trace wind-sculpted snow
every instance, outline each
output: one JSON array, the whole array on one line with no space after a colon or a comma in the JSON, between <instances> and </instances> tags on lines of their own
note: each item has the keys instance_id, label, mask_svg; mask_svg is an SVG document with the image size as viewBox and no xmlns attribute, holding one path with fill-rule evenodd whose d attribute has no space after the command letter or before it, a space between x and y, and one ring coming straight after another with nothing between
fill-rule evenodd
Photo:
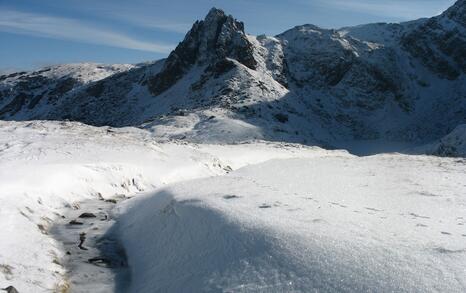
<instances>
[{"instance_id":1,"label":"wind-sculpted snow","mask_svg":"<svg viewBox=\"0 0 466 293\"><path fill-rule=\"evenodd\" d=\"M274 160L240 169L224 176L178 183L127 201L120 207L121 219L117 229L126 248L133 276L130 292L232 292L463 292L466 288L466 278L463 274L466 254L463 206L466 202L463 180L465 168L464 162L432 157L385 155L361 158L341 154L335 156Z\"/></svg>"}]
</instances>

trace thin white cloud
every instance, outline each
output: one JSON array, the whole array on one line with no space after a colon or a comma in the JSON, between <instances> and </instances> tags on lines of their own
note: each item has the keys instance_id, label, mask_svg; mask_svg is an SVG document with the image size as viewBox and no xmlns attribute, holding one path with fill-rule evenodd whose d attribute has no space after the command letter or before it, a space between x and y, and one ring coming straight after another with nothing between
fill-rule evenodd
<instances>
[{"instance_id":1,"label":"thin white cloud","mask_svg":"<svg viewBox=\"0 0 466 293\"><path fill-rule=\"evenodd\" d=\"M139 40L135 39L130 36L124 34L94 26L75 19L51 16L33 13L29 13L12 10L2 9L0 16L0 31L31 35L35 36L69 40L87 43L105 45L115 47L160 53L168 53L173 49L174 45Z\"/></svg>"},{"instance_id":2,"label":"thin white cloud","mask_svg":"<svg viewBox=\"0 0 466 293\"><path fill-rule=\"evenodd\" d=\"M184 34L188 32L192 25L188 23L179 23L157 20L150 16L145 16L142 14L130 14L123 12L112 11L106 14L114 20L123 21L129 24L132 24L143 28L159 30L181 34Z\"/></svg>"},{"instance_id":3,"label":"thin white cloud","mask_svg":"<svg viewBox=\"0 0 466 293\"><path fill-rule=\"evenodd\" d=\"M160 1L146 0L118 1L113 0L107 1L83 0L67 0L67 7L81 12L100 20L110 20L114 22L122 23L152 30L158 30L181 34L185 34L191 27L193 22L179 21L180 17L182 19L176 9L163 9ZM56 6L60 7L61 5Z\"/></svg>"}]
</instances>

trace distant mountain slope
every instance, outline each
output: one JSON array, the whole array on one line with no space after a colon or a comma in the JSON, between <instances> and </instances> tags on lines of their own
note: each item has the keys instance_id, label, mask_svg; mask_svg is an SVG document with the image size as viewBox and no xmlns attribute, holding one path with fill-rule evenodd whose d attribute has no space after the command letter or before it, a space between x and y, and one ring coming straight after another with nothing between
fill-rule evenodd
<instances>
[{"instance_id":1,"label":"distant mountain slope","mask_svg":"<svg viewBox=\"0 0 466 293\"><path fill-rule=\"evenodd\" d=\"M439 156L450 157L466 157L466 123L457 127L450 133L439 140L433 143L415 149L415 153L422 153Z\"/></svg>"},{"instance_id":2,"label":"distant mountain slope","mask_svg":"<svg viewBox=\"0 0 466 293\"><path fill-rule=\"evenodd\" d=\"M134 67L133 65L107 65L88 63L70 64L47 67L33 72L19 72L0 76L0 117L6 120L18 120L39 118L44 118L51 111L65 100L67 96L71 95L79 89L93 82L104 79L114 74L124 72Z\"/></svg>"},{"instance_id":3,"label":"distant mountain slope","mask_svg":"<svg viewBox=\"0 0 466 293\"><path fill-rule=\"evenodd\" d=\"M243 23L217 9L212 9L204 20L196 22L183 40L167 59L137 66L129 70L115 70L114 74L97 81L67 84L63 77L37 81L44 86L57 88L57 92L47 92L41 97L34 88L22 88L16 77L0 78L0 118L7 120L48 119L71 119L95 125L127 126L131 125L149 128L160 137L172 137L203 141L235 142L256 138L328 145L336 141L352 139L379 139L383 140L424 142L442 137L460 124L466 123L466 0L461 0L439 16L398 24L371 24L333 30L323 29L313 25L298 26L274 37L246 35Z\"/></svg>"}]
</instances>

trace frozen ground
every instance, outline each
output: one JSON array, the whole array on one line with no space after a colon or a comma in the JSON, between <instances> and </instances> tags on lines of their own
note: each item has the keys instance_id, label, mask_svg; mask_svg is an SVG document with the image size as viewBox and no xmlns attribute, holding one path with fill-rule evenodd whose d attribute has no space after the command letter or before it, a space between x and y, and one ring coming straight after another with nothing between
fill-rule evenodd
<instances>
[{"instance_id":1,"label":"frozen ground","mask_svg":"<svg viewBox=\"0 0 466 293\"><path fill-rule=\"evenodd\" d=\"M76 122L0 122L0 287L14 286L21 292L99 292L155 292L230 291L277 292L289 291L414 292L464 292L466 288L466 195L466 161L461 159L393 154L358 157L343 151L332 151L286 144L260 142L236 145L199 145L176 141L156 143L148 132L131 128L90 127ZM130 275L117 273L110 262L117 258ZM93 212L97 218L78 218L83 212ZM105 199L133 197L115 204ZM68 225L71 220L83 221L83 225ZM81 233L85 233L85 240L79 248ZM117 252L115 259L105 253ZM110 246L100 245L110 239ZM105 259L88 261L94 257Z\"/></svg>"}]
</instances>

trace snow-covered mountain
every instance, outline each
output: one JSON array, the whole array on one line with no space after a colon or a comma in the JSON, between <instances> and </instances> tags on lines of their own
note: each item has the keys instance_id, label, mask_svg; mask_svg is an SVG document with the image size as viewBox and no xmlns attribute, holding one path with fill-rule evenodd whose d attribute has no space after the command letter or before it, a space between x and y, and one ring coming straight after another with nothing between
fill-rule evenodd
<instances>
[{"instance_id":1,"label":"snow-covered mountain","mask_svg":"<svg viewBox=\"0 0 466 293\"><path fill-rule=\"evenodd\" d=\"M281 140L302 143L331 145L339 140L358 139L427 142L444 136L466 120L466 0L460 0L452 7L437 17L396 24L373 24L330 30L311 25L298 26L276 36L252 36L245 33L244 24L214 7L203 21L196 22L183 40L167 59L141 65L100 67L96 65L63 66L48 68L48 72L19 73L0 77L0 118L4 120L67 119L94 125L129 126L142 126L152 130L158 137L179 138L201 141L234 142L253 139Z\"/></svg>"},{"instance_id":2,"label":"snow-covered mountain","mask_svg":"<svg viewBox=\"0 0 466 293\"><path fill-rule=\"evenodd\" d=\"M450 133L439 140L430 144L417 148L417 153L429 154L432 155L448 157L466 157L466 123L457 127Z\"/></svg>"},{"instance_id":3,"label":"snow-covered mountain","mask_svg":"<svg viewBox=\"0 0 466 293\"><path fill-rule=\"evenodd\" d=\"M5 119L10 118L16 120L28 120L36 118L42 118L58 105L62 103L66 95L69 95L77 91L84 86L97 81L128 70L134 67L133 65L108 65L88 63L72 64L53 66L47 67L37 71L29 72L19 72L6 75L0 76L0 115Z\"/></svg>"}]
</instances>

